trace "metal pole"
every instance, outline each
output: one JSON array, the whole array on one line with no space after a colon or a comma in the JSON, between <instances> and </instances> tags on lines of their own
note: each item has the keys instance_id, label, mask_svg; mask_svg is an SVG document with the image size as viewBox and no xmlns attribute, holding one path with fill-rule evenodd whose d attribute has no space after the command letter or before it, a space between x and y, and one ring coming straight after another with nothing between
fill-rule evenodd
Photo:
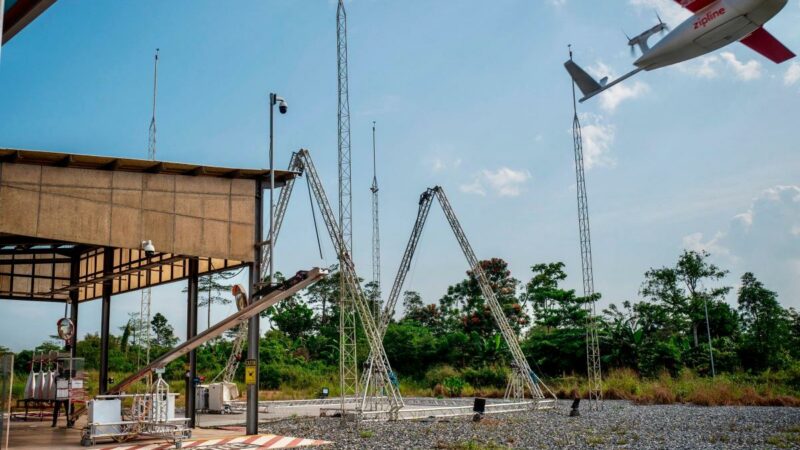
<instances>
[{"instance_id":1,"label":"metal pole","mask_svg":"<svg viewBox=\"0 0 800 450\"><path fill-rule=\"evenodd\" d=\"M710 330L710 325L707 306L707 300L704 295L704 304L705 316L707 328L707 336L709 347L710 361L712 374L712 378L715 378L715 365Z\"/></svg>"},{"instance_id":2,"label":"metal pole","mask_svg":"<svg viewBox=\"0 0 800 450\"><path fill-rule=\"evenodd\" d=\"M197 335L198 297L198 289L199 275L198 261L195 257L188 260L188 269L189 275L188 279L187 308L187 341ZM196 388L194 381L196 374L197 361L196 358L196 350L190 350L188 357L188 362L189 366L185 383L185 417L190 418L189 427L194 429L196 418L195 392Z\"/></svg>"},{"instance_id":3,"label":"metal pole","mask_svg":"<svg viewBox=\"0 0 800 450\"><path fill-rule=\"evenodd\" d=\"M255 191L255 214L254 245L254 262L250 267L249 285L251 295L258 290L258 285L261 281L260 278L262 259L261 245L256 244L262 241L263 227L263 182L259 178L256 182ZM247 386L246 425L246 435L254 435L258 433L258 383ZM256 315L248 320L248 335L247 358L256 361L256 382L259 378L258 359L260 317Z\"/></svg>"},{"instance_id":4,"label":"metal pole","mask_svg":"<svg viewBox=\"0 0 800 450\"><path fill-rule=\"evenodd\" d=\"M272 285L274 280L274 238L273 234L274 224L274 191L275 187L274 168L274 152L273 123L274 107L276 100L276 94L272 93L270 96L270 124L269 147L269 160L270 182L270 186L269 225L269 273L268 285Z\"/></svg>"},{"instance_id":5,"label":"metal pole","mask_svg":"<svg viewBox=\"0 0 800 450\"><path fill-rule=\"evenodd\" d=\"M74 332L70 345L70 353L73 358L77 356L78 328L78 312L79 289L74 289L69 292L70 302L70 318L73 324ZM77 284L79 279L80 259L79 255L72 256L70 275L70 284L72 285Z\"/></svg>"},{"instance_id":6,"label":"metal pole","mask_svg":"<svg viewBox=\"0 0 800 450\"><path fill-rule=\"evenodd\" d=\"M103 281L102 290L101 330L100 357L99 386L99 394L105 394L108 389L108 365L109 343L110 321L110 304L113 287L113 278L108 278ZM113 248L105 246L103 254L104 265L103 266L103 273L104 277L111 275L113 270Z\"/></svg>"}]
</instances>

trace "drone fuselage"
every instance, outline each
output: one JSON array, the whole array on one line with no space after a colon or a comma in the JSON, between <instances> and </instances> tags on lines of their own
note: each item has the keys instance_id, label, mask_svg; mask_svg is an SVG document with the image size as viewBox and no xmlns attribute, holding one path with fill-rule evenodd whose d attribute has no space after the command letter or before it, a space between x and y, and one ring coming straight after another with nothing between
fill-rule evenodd
<instances>
[{"instance_id":1,"label":"drone fuselage","mask_svg":"<svg viewBox=\"0 0 800 450\"><path fill-rule=\"evenodd\" d=\"M634 64L637 68L648 71L682 62L711 52L744 38L760 27L784 8L789 0L718 0L690 17L643 54Z\"/></svg>"}]
</instances>

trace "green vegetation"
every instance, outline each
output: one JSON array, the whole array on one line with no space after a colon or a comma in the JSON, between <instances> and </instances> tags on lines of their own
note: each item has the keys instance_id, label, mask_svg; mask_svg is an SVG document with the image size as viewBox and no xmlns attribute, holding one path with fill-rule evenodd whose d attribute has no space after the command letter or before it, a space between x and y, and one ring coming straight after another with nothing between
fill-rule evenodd
<instances>
[{"instance_id":1,"label":"green vegetation","mask_svg":"<svg viewBox=\"0 0 800 450\"><path fill-rule=\"evenodd\" d=\"M605 397L647 403L691 402L700 405L800 405L800 313L782 308L777 295L750 273L743 274L736 296L739 308L733 308L724 300L734 289L721 283L727 272L709 262L709 254L684 251L674 266L649 269L644 276L639 300L612 304L597 317L603 363ZM403 316L389 324L384 342L404 395L501 397L507 380L510 357L472 272L467 272L465 279L449 287L437 302L430 304L413 291L403 293ZM561 397L586 396L584 333L589 299L563 287L566 277L563 263L534 264L527 284L512 277L505 260L492 259L481 262L508 320L519 335L523 349L534 371ZM332 397L338 395L338 276L337 273L264 312L272 325L260 340L260 385L264 398L314 398L327 386ZM135 338L137 320L134 316L110 342L110 364L117 380L136 369L141 352ZM221 371L229 355L232 333L198 348L198 371L209 379ZM176 344L173 328L162 315L156 314L151 323L152 358ZM100 337L88 334L77 344L89 370L97 370ZM185 360L177 360L168 367L166 378L173 382L173 391L184 381ZM22 351L17 357L17 371L26 373L32 351ZM368 349L363 332L359 331L359 360L365 361ZM378 308L376 288L367 282L364 289ZM709 334L713 350L716 378L711 377ZM57 344L48 341L33 351L57 348ZM206 305L224 302L209 292ZM211 291L220 283L204 283ZM710 331L706 327L706 308Z\"/></svg>"}]
</instances>

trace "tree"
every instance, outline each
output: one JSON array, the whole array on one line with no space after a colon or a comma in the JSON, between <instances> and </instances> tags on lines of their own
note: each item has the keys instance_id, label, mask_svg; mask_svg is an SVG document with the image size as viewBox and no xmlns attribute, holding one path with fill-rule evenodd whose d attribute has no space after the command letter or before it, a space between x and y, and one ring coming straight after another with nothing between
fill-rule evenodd
<instances>
[{"instance_id":1,"label":"tree","mask_svg":"<svg viewBox=\"0 0 800 450\"><path fill-rule=\"evenodd\" d=\"M206 276L200 277L198 283L198 308L206 307L207 311L207 328L210 328L212 304L226 305L232 302L231 298L223 293L229 294L233 284L224 283L237 273L222 272L220 273L212 273ZM181 291L185 293L188 292L188 286Z\"/></svg>"},{"instance_id":2,"label":"tree","mask_svg":"<svg viewBox=\"0 0 800 450\"><path fill-rule=\"evenodd\" d=\"M152 343L163 348L169 348L177 344L178 339L174 334L174 329L168 322L165 316L160 313L156 313L151 321L152 330L153 332Z\"/></svg>"},{"instance_id":3,"label":"tree","mask_svg":"<svg viewBox=\"0 0 800 450\"><path fill-rule=\"evenodd\" d=\"M273 324L278 330L282 331L293 340L299 340L307 336L312 333L315 323L313 310L295 295L286 299L267 309L268 316Z\"/></svg>"},{"instance_id":4,"label":"tree","mask_svg":"<svg viewBox=\"0 0 800 450\"><path fill-rule=\"evenodd\" d=\"M743 362L748 368L760 370L768 368L779 368L784 366L789 357L787 345L790 339L790 324L786 312L777 301L777 294L764 286L751 272L746 272L741 279L742 284L738 293L738 302L745 333L741 348L741 357Z\"/></svg>"},{"instance_id":5,"label":"tree","mask_svg":"<svg viewBox=\"0 0 800 450\"><path fill-rule=\"evenodd\" d=\"M440 299L440 309L446 320L450 318L451 326L455 325L452 319L458 318L462 329L468 333L475 331L483 338L490 338L498 331L498 327L484 298L474 272L470 270L466 272L468 278L457 284L449 287L446 295ZM519 281L511 276L507 263L498 257L479 262L487 278L491 288L507 319L515 332L519 333L522 327L528 324L529 320L517 297L517 288Z\"/></svg>"},{"instance_id":6,"label":"tree","mask_svg":"<svg viewBox=\"0 0 800 450\"><path fill-rule=\"evenodd\" d=\"M435 304L425 304L422 299L419 293L415 291L405 291L403 295L403 303L404 315L401 322L411 322L424 327L437 334L443 332L442 316L441 311Z\"/></svg>"},{"instance_id":7,"label":"tree","mask_svg":"<svg viewBox=\"0 0 800 450\"><path fill-rule=\"evenodd\" d=\"M594 298L577 297L574 290L563 289L559 284L566 279L563 262L539 264L530 267L534 275L527 284L523 298L532 306L535 318L534 326L523 341L523 350L535 360L537 365L552 374L567 372L581 372L585 370L586 358L585 338L588 315L586 304Z\"/></svg>"},{"instance_id":8,"label":"tree","mask_svg":"<svg viewBox=\"0 0 800 450\"><path fill-rule=\"evenodd\" d=\"M674 327L680 334L688 333L693 344L683 357L686 362L690 362L696 367L710 362L707 356L709 348L700 346L699 334L704 331L711 338L719 338L730 337L736 329L727 326L723 329L707 327L706 316L710 325L712 312L718 313L717 318L729 324L731 318L736 319L723 299L732 288L724 286L710 288L705 285L717 284L728 272L707 261L711 255L705 251L700 252L684 250L675 267L666 267L648 270L640 293L654 303L666 307L667 311L659 312L660 318L667 320L670 328ZM656 312L654 309L646 312Z\"/></svg>"},{"instance_id":9,"label":"tree","mask_svg":"<svg viewBox=\"0 0 800 450\"><path fill-rule=\"evenodd\" d=\"M800 360L800 313L794 308L789 308L788 312L787 312L789 324L789 329L791 340L789 347L792 353L793 358Z\"/></svg>"}]
</instances>

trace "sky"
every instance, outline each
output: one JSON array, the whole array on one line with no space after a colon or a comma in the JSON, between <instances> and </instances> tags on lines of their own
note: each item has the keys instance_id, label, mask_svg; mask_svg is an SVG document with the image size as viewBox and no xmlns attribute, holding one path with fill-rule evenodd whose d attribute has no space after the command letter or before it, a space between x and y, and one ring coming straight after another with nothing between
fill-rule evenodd
<instances>
[{"instance_id":1,"label":"sky","mask_svg":"<svg viewBox=\"0 0 800 450\"><path fill-rule=\"evenodd\" d=\"M479 258L499 257L508 261L513 276L526 283L535 263L564 261L569 276L565 286L581 291L570 81L563 67L571 43L576 61L597 76L627 73L632 63L624 32L633 36L657 23L656 12L673 28L689 15L670 0L567 0L425 1L353 0L347 2L352 149L354 255L361 277L371 278L371 122L377 122L377 162L380 191L382 282L388 292L415 219L419 194L429 186L442 185ZM95 2L60 0L3 48L0 63L0 146L145 159L151 111L154 49L160 48L158 107L158 159L230 167L263 168L268 164L268 94L274 91L288 100L289 112L275 121L277 167L284 168L295 150L309 148L335 208L337 165L336 3L332 0L186 1ZM646 270L674 264L683 249L710 251L714 263L731 272L723 283L736 287L743 272L752 271L788 306L800 307L800 165L796 126L800 111L800 59L776 65L738 43L696 60L640 75L579 106L583 132L596 290L603 294L599 306L637 299ZM426 302L437 302L448 286L465 278L466 263L441 211L434 207L404 288L420 291ZM285 273L336 262L327 238L320 259L304 185L290 206L276 250L276 268ZM65 310L63 305L0 300L0 344L18 351L46 340ZM185 337L185 295L180 283L153 289L153 311L166 314L180 338ZM794 51L800 51L800 2L793 0L766 28ZM139 294L116 296L112 302L112 330L116 331L139 306ZM99 330L100 302L81 304L79 335ZM234 312L230 305L214 309L214 321ZM735 306L735 290L727 300Z\"/></svg>"}]
</instances>

